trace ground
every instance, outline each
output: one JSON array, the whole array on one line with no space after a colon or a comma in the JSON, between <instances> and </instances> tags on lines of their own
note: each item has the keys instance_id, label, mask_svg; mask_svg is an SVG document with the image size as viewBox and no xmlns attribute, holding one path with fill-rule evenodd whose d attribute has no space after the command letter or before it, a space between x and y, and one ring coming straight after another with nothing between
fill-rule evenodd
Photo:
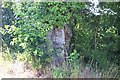
<instances>
[{"instance_id":1,"label":"ground","mask_svg":"<svg viewBox=\"0 0 120 80\"><path fill-rule=\"evenodd\" d=\"M0 79L3 78L32 78L43 77L47 77L43 75L45 74L42 75L41 73L41 75L37 73L39 72L36 71L26 67L25 63L20 61L13 61L15 62L10 61L6 61L0 58Z\"/></svg>"},{"instance_id":2,"label":"ground","mask_svg":"<svg viewBox=\"0 0 120 80\"><path fill-rule=\"evenodd\" d=\"M7 61L3 61L5 62L1 62L0 65L0 78L30 78L35 77L33 71L32 71L29 69L25 69L24 64L24 62L15 62L15 63Z\"/></svg>"},{"instance_id":3,"label":"ground","mask_svg":"<svg viewBox=\"0 0 120 80\"><path fill-rule=\"evenodd\" d=\"M0 79L3 78L39 78L37 77L41 78L45 78L49 76L50 75L45 74L41 74L36 71L32 70L29 68L27 68L25 64L23 63L25 62L17 61L14 62L10 61L6 61L2 60L0 62ZM83 73L85 73L84 71Z\"/></svg>"},{"instance_id":4,"label":"ground","mask_svg":"<svg viewBox=\"0 0 120 80\"><path fill-rule=\"evenodd\" d=\"M7 61L3 60L0 58L0 79L5 78L50 78L51 73L47 73L51 71L49 71L49 66L47 69L46 67L47 75L46 73L39 70L34 70L27 66L26 65L24 62L18 61L13 61L15 62L11 61ZM104 72L104 74L100 72L96 72L97 70L94 71L92 68L86 67L82 65L81 67L80 65L80 69L72 73L73 76L70 77L73 77L77 73L78 75L78 73L80 74L75 77L78 78L78 77L81 78L100 78L105 77L103 78L107 77L106 78L110 77L108 78L112 77L112 78L114 77L110 75L112 74L110 74L111 72L106 72L109 73L109 74L105 74ZM101 76L102 75L104 76Z\"/></svg>"}]
</instances>

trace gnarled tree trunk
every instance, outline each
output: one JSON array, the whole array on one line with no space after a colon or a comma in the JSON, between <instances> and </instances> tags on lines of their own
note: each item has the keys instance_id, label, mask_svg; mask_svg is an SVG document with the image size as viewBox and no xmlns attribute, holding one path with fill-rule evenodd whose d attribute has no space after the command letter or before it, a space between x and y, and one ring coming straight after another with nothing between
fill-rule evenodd
<instances>
[{"instance_id":1,"label":"gnarled tree trunk","mask_svg":"<svg viewBox=\"0 0 120 80\"><path fill-rule=\"evenodd\" d=\"M61 67L62 65L67 63L67 57L69 49L69 43L72 36L72 32L69 26L67 25L63 28L62 28L55 27L51 30L48 32L47 39L50 41L51 45L50 43L52 50L53 48L52 61L52 66L57 67Z\"/></svg>"}]
</instances>

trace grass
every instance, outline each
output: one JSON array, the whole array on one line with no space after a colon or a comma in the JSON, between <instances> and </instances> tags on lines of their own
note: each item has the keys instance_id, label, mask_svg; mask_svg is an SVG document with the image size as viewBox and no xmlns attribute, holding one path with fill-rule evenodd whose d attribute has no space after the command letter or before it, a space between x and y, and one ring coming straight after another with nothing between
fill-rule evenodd
<instances>
[{"instance_id":1,"label":"grass","mask_svg":"<svg viewBox=\"0 0 120 80\"><path fill-rule=\"evenodd\" d=\"M96 67L84 66L82 65L84 64L80 64L78 65L71 66L69 70L66 69L68 68L55 68L52 73L54 79L55 78L68 78L66 77L73 78L119 78L119 73L118 75L119 71L118 73L118 67L114 67L114 65L110 65L112 66L108 69L110 70L102 70L104 69L98 70L99 68L96 64Z\"/></svg>"},{"instance_id":2,"label":"grass","mask_svg":"<svg viewBox=\"0 0 120 80\"><path fill-rule=\"evenodd\" d=\"M41 69L43 70L41 70L34 72L40 76L38 77L42 77L57 78L119 78L119 70L118 72L119 67L115 67L114 65L110 65L112 66L108 69L110 70L107 70L99 69L98 65L93 66L95 67L90 66L94 63L91 62L88 67L86 64L82 64L81 62L81 64L71 63L70 64L69 68L65 66L61 68L62 67L59 67L53 68L49 66L48 68L48 66L44 68ZM12 60L10 60L10 58L6 60L4 56L4 59L1 55L0 58L0 73L5 73L9 74L10 71L11 73L11 69L14 68L15 68L15 66L11 66L14 64ZM15 76L17 77L25 75L25 74L22 74L22 72L19 76ZM27 73L26 74L31 74L31 75L33 74L29 72ZM15 71L16 70L12 71L15 72ZM28 78L28 76L25 77ZM19 60L18 63L19 65ZM20 69L22 69L21 67ZM43 75L45 76L42 76Z\"/></svg>"}]
</instances>

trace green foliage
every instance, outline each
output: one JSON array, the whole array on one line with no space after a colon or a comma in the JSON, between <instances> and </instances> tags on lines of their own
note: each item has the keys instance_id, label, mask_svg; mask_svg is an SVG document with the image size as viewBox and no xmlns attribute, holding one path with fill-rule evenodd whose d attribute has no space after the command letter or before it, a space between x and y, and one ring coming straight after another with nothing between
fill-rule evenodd
<instances>
[{"instance_id":1,"label":"green foliage","mask_svg":"<svg viewBox=\"0 0 120 80\"><path fill-rule=\"evenodd\" d=\"M83 63L82 65L81 61L85 58L81 58L81 60L78 60L79 56L79 54L75 49L74 52L71 53L68 57L69 66L57 67L53 68L52 71L52 78L115 78L119 77L119 73L118 71L119 67L117 67L113 64L111 64L109 65L106 61L105 63L106 59L105 61L106 58L102 58L104 56L100 57L100 52L97 52L97 51L93 53L90 54L92 55L88 57L91 57L92 60L88 62L90 63L85 64ZM98 62L100 62L101 65L100 66ZM94 62L95 60L99 60L95 62ZM107 68L109 69L104 69ZM100 68L101 66L101 70ZM101 62L100 60L101 59Z\"/></svg>"},{"instance_id":2,"label":"green foliage","mask_svg":"<svg viewBox=\"0 0 120 80\"><path fill-rule=\"evenodd\" d=\"M64 3L60 2L56 3L49 2L45 3L35 2L34 3L30 2L21 2L17 3L13 2L10 7L13 13L14 13L14 16L15 20L11 23L14 25L6 25L5 24L4 29L5 27L3 35L6 36L7 34L12 37L7 41L10 41L6 43L13 49L17 51L16 52L25 54L27 54L23 56L25 60L29 61L33 60L34 66L38 65L42 65L42 66L48 63L48 62L52 60L48 58L52 57L51 56L51 51L47 51L49 52L46 54L46 50L48 46L48 44L46 44L46 35L48 31L54 27L64 27L65 24L69 23L71 17L74 11L75 14L76 12L76 10L74 9L78 8L78 9L84 6L77 3ZM8 3L4 3L3 6L8 5L6 4L11 5ZM27 55L29 54L30 56Z\"/></svg>"},{"instance_id":3,"label":"green foliage","mask_svg":"<svg viewBox=\"0 0 120 80\"><path fill-rule=\"evenodd\" d=\"M60 78L73 77L78 77L80 72L79 73L80 69L80 64L81 60L80 62L78 57L79 55L75 49L74 52L71 53L68 57L68 65L66 66L65 64L64 66L59 68L58 66L58 68L56 67L52 70L52 74L53 78Z\"/></svg>"},{"instance_id":4,"label":"green foliage","mask_svg":"<svg viewBox=\"0 0 120 80\"><path fill-rule=\"evenodd\" d=\"M83 58L79 58L79 55L75 49L74 52L69 55L68 58L68 64L70 69L68 69L69 72L68 73L69 77L78 77L80 72L79 73L80 69L80 63L82 59ZM80 57L82 57L81 55Z\"/></svg>"},{"instance_id":5,"label":"green foliage","mask_svg":"<svg viewBox=\"0 0 120 80\"><path fill-rule=\"evenodd\" d=\"M119 7L118 3L112 3L114 4L108 3L100 3L99 7L103 9L105 9L103 7L107 8L111 8L111 10L115 11L116 14L110 14L109 12L107 13L102 12L101 15L96 16L88 10L89 11L85 10L85 5L89 5L85 3L84 3L54 2L45 2L47 3L39 2L29 2L25 1L27 2L21 2L17 3L13 2L9 3L7 2L3 2L2 6L3 12L4 10L3 25L3 33L2 31L3 37L3 42L8 45L7 46L9 49L9 53L13 54L15 57L17 54L17 57L23 60L25 60L32 64L35 68L40 67L40 68L44 66L50 62L51 58L52 50L48 50L46 54L46 50L51 46L45 42L47 42L46 37L47 32L53 28L54 27L64 27L66 23L71 25L71 27L73 35L71 40L70 49L70 53L68 58L70 62L68 63L73 65L70 66L74 66L78 63L72 64L78 60L81 60L81 56L85 58L85 60L86 64L89 60L93 60L98 63L99 67L103 68L108 67L110 66L108 65L114 62L117 65L119 65L119 57L120 57L118 49L118 42L120 29L119 28ZM55 74L61 72L59 69L57 72L55 70ZM59 75L61 76L63 74L62 73ZM114 7L111 6L114 5ZM73 50L75 49L76 51Z\"/></svg>"},{"instance_id":6,"label":"green foliage","mask_svg":"<svg viewBox=\"0 0 120 80\"><path fill-rule=\"evenodd\" d=\"M94 59L94 62L96 62L96 60L99 65L99 67L104 68L109 68L109 67L111 63L115 63L115 64L119 65L119 59L115 56L120 56L117 51L118 51L118 39L119 37L118 32L119 32L116 24L118 24L115 20L117 19L113 17L116 17L116 15L110 15L112 14L106 15L99 15L97 16L91 13L92 14L89 14L85 13L85 15L84 13L81 20L81 17L72 29L73 31L73 36L71 42L71 50L72 52L75 48L79 54L83 56L84 56L85 60L85 61L87 64L89 60ZM113 21L114 19L114 23ZM115 61L117 62L114 62Z\"/></svg>"},{"instance_id":7,"label":"green foliage","mask_svg":"<svg viewBox=\"0 0 120 80\"><path fill-rule=\"evenodd\" d=\"M66 78L68 75L67 76L68 72L68 71L64 69L63 71L63 68L55 68L54 70L53 68L52 74L53 78Z\"/></svg>"},{"instance_id":8,"label":"green foliage","mask_svg":"<svg viewBox=\"0 0 120 80\"><path fill-rule=\"evenodd\" d=\"M57 68L56 66L52 71L52 74L53 78L64 78L69 77L72 76L70 77L74 76L74 77L78 75L76 74L80 73L78 71L80 70L78 70L80 65L79 64L78 58L78 54L75 49L74 52L69 55L68 58L68 63L67 67L66 65L62 67L58 68L60 67Z\"/></svg>"},{"instance_id":9,"label":"green foliage","mask_svg":"<svg viewBox=\"0 0 120 80\"><path fill-rule=\"evenodd\" d=\"M73 66L73 67L78 64L79 64L80 60L79 62L79 56L78 58L79 55L76 51L75 49L74 52L69 55L68 58L68 64L73 64L68 66ZM74 65L74 63L75 63L75 64Z\"/></svg>"}]
</instances>

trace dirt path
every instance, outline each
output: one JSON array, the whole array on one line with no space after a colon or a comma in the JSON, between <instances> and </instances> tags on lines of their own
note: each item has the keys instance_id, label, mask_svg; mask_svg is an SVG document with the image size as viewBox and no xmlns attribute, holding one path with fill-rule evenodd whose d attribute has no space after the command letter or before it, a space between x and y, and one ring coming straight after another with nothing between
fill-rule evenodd
<instances>
[{"instance_id":1,"label":"dirt path","mask_svg":"<svg viewBox=\"0 0 120 80\"><path fill-rule=\"evenodd\" d=\"M35 76L34 72L29 69L25 69L24 64L24 62L15 62L15 63L7 61L3 61L1 62L0 63L0 79L3 78L31 78L35 77Z\"/></svg>"}]
</instances>

